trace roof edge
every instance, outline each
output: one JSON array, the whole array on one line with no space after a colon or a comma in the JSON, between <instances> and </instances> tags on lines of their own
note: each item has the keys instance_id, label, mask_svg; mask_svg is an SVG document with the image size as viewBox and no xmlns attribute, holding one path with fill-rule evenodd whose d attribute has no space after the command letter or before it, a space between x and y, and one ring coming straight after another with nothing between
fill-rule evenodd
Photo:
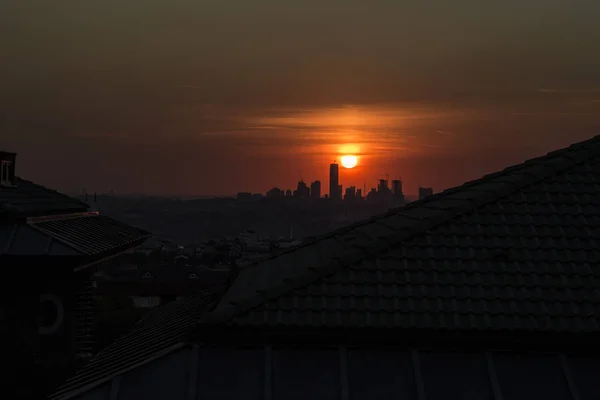
<instances>
[{"instance_id":1,"label":"roof edge","mask_svg":"<svg viewBox=\"0 0 600 400\"><path fill-rule=\"evenodd\" d=\"M140 232L141 236L140 238L128 241L117 247L107 252L97 252L93 254L89 254L82 248L78 245L66 240L61 236L50 230L36 224L45 222L66 220L82 218L96 218L100 217L99 212L93 211L88 212L65 214L54 216L49 216L38 218L27 218L27 224L28 226L46 235L48 235L58 242L79 252L82 256L95 258L100 256L102 258L90 262L89 265L136 247L140 245L153 235L151 233L142 229L125 224L111 218L113 223L123 225L134 229ZM80 266L75 270L81 270L87 266Z\"/></svg>"},{"instance_id":2,"label":"roof edge","mask_svg":"<svg viewBox=\"0 0 600 400\"><path fill-rule=\"evenodd\" d=\"M78 199L56 190L48 188L44 186L22 178L16 175L15 179L31 185L48 192L53 193L58 195L69 199L75 203L79 203L82 207L89 208L90 208L89 204Z\"/></svg>"},{"instance_id":3,"label":"roof edge","mask_svg":"<svg viewBox=\"0 0 600 400\"><path fill-rule=\"evenodd\" d=\"M212 288L206 289L180 300L159 306L145 315L130 329L126 333L98 352L92 360L78 372L72 376L51 395L50 400L64 400L76 397L136 368L140 367L177 351L186 346L195 344L190 338L189 332L182 332L173 340L174 344L130 365L122 364L113 369L104 365L99 369L94 369L96 362L102 362L104 356L115 357L110 353L117 350L123 358L123 352L130 352L128 345L130 339L137 336L142 331L157 329L164 329L159 322L163 322L164 314L168 314L173 309L177 310L182 305L190 307L189 303L198 299L207 298L206 308L212 309L216 304L224 292L226 285L219 285ZM89 375L85 374L86 369L90 369L100 376L90 380ZM104 374L105 370L111 373Z\"/></svg>"},{"instance_id":4,"label":"roof edge","mask_svg":"<svg viewBox=\"0 0 600 400\"><path fill-rule=\"evenodd\" d=\"M167 356L180 349L191 344L184 341L182 341L166 349L155 355L128 367L116 370L114 373L70 392L68 391L63 392L59 391L48 397L51 400L65 400L70 399L87 392L124 374L132 370L140 367L163 357Z\"/></svg>"},{"instance_id":5,"label":"roof edge","mask_svg":"<svg viewBox=\"0 0 600 400\"><path fill-rule=\"evenodd\" d=\"M88 211L84 212L72 213L54 214L42 216L30 217L25 218L28 224L33 224L41 222L54 221L70 219L84 217L94 217L99 215L99 212L95 211Z\"/></svg>"},{"instance_id":6,"label":"roof edge","mask_svg":"<svg viewBox=\"0 0 600 400\"><path fill-rule=\"evenodd\" d=\"M276 298L326 277L333 275L345 266L355 264L375 255L380 254L408 239L460 216L538 183L558 173L563 172L592 158L600 155L600 135L590 139L504 169L420 200L324 235L306 244L335 237L343 233L347 233L368 223L378 223L387 217L398 216L413 221L406 228L380 238L375 245L356 247L327 263L309 268L308 272L282 281L267 290L258 290L242 300L217 306L213 312L207 314L199 323L220 324ZM422 218L415 211L424 208L440 210L433 218ZM440 207L441 200L458 200L460 205L453 207ZM460 194L467 192L477 192L475 196L469 196L469 200L461 199ZM295 247L296 250L306 245Z\"/></svg>"}]
</instances>

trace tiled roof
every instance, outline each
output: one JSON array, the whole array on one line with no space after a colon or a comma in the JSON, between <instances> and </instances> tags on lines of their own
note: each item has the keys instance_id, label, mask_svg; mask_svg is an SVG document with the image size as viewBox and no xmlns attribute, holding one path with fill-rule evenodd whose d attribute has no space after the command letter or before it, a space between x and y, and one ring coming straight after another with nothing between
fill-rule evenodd
<instances>
[{"instance_id":1,"label":"tiled roof","mask_svg":"<svg viewBox=\"0 0 600 400\"><path fill-rule=\"evenodd\" d=\"M4 213L17 216L34 216L81 212L85 212L89 207L87 204L68 196L58 192L16 177L15 185L10 187L0 186L0 214Z\"/></svg>"},{"instance_id":2,"label":"tiled roof","mask_svg":"<svg viewBox=\"0 0 600 400\"><path fill-rule=\"evenodd\" d=\"M50 220L32 223L31 226L48 235L87 255L93 255L103 253L121 247L129 247L134 244L146 239L151 235L148 232L125 224L106 216L97 215Z\"/></svg>"},{"instance_id":3,"label":"tiled roof","mask_svg":"<svg viewBox=\"0 0 600 400\"><path fill-rule=\"evenodd\" d=\"M160 356L171 353L184 346L185 337L190 328L194 325L198 317L206 308L210 307L223 292L223 287L208 289L182 300L171 303L154 310L140 321L132 330L102 351L86 366L52 395L51 399L64 399L73 397L78 391L85 391L131 369L142 365Z\"/></svg>"},{"instance_id":4,"label":"tiled roof","mask_svg":"<svg viewBox=\"0 0 600 400\"><path fill-rule=\"evenodd\" d=\"M225 323L246 326L374 327L473 330L492 330L600 332L600 136L507 169L321 237L310 243L242 271L214 311L205 318L204 323Z\"/></svg>"},{"instance_id":5,"label":"tiled roof","mask_svg":"<svg viewBox=\"0 0 600 400\"><path fill-rule=\"evenodd\" d=\"M24 223L14 223L0 226L0 255L66 255L101 256L108 253L133 247L149 237L149 233L131 226L119 222L109 217L97 215L97 213L80 213L54 217L46 219L30 219Z\"/></svg>"}]
</instances>

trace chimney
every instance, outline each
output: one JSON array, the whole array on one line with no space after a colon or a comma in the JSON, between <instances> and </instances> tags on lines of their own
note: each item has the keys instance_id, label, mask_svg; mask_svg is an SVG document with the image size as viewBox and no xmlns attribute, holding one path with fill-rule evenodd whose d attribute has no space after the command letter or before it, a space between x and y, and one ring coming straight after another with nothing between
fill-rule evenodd
<instances>
[{"instance_id":1,"label":"chimney","mask_svg":"<svg viewBox=\"0 0 600 400\"><path fill-rule=\"evenodd\" d=\"M16 153L0 151L0 186L5 187L15 186L15 171L16 157Z\"/></svg>"}]
</instances>

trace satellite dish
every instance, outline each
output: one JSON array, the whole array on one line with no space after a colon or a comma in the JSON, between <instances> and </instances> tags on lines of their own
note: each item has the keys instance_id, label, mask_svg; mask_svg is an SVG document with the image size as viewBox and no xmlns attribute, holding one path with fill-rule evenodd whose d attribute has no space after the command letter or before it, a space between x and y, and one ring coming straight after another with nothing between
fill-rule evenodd
<instances>
[{"instance_id":1,"label":"satellite dish","mask_svg":"<svg viewBox=\"0 0 600 400\"><path fill-rule=\"evenodd\" d=\"M64 320L64 308L61 299L54 294L48 293L40 294L40 319L39 334L45 336L52 335L58 331Z\"/></svg>"}]
</instances>

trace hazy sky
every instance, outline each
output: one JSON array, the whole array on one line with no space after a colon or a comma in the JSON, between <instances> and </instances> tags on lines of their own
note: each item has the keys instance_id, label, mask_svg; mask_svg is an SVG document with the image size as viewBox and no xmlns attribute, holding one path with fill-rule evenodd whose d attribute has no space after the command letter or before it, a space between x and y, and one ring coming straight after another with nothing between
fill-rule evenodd
<instances>
[{"instance_id":1,"label":"hazy sky","mask_svg":"<svg viewBox=\"0 0 600 400\"><path fill-rule=\"evenodd\" d=\"M179 194L220 194L294 186L299 176L308 181L320 179L327 188L327 165L343 153L358 153L361 164L353 171L342 170L341 183L372 186L384 174L403 177L407 193L415 193L419 184L442 189L600 133L600 0L469 0L393 1L337 0L270 1L92 0L63 1L5 0L0 1L0 148L19 152L18 175L63 191L115 189L118 193Z\"/></svg>"}]
</instances>

